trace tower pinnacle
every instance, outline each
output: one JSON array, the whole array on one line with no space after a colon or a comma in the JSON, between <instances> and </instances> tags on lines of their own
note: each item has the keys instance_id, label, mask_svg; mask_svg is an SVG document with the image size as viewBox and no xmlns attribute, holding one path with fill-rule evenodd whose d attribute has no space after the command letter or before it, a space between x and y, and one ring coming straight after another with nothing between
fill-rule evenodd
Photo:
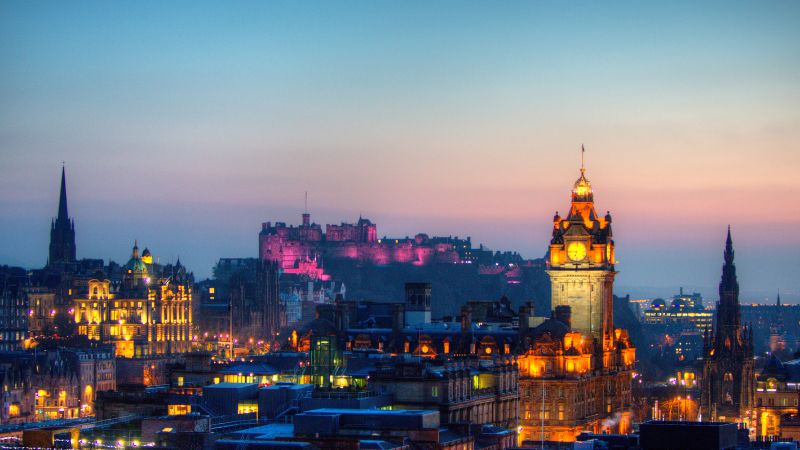
<instances>
[{"instance_id":1,"label":"tower pinnacle","mask_svg":"<svg viewBox=\"0 0 800 450\"><path fill-rule=\"evenodd\" d=\"M57 220L68 220L67 196L66 191L65 172L65 168L62 164L62 172L60 190L59 204L58 211Z\"/></svg>"},{"instance_id":2,"label":"tower pinnacle","mask_svg":"<svg viewBox=\"0 0 800 450\"><path fill-rule=\"evenodd\" d=\"M724 261L722 274L722 278L720 284L720 299L721 301L726 297L729 299L733 299L738 305L738 283L736 274L736 270L734 262L734 251L732 241L730 226L729 224L727 233L726 244L724 252ZM724 293L733 294L727 296L722 294Z\"/></svg>"},{"instance_id":3,"label":"tower pinnacle","mask_svg":"<svg viewBox=\"0 0 800 450\"><path fill-rule=\"evenodd\" d=\"M730 225L728 225L726 244L724 255L724 260L726 265L733 265L734 253L732 241Z\"/></svg>"},{"instance_id":4,"label":"tower pinnacle","mask_svg":"<svg viewBox=\"0 0 800 450\"><path fill-rule=\"evenodd\" d=\"M581 154L581 174L583 175L585 171L584 156L585 158L585 148L583 144L582 143L581 149L582 153Z\"/></svg>"},{"instance_id":5,"label":"tower pinnacle","mask_svg":"<svg viewBox=\"0 0 800 450\"><path fill-rule=\"evenodd\" d=\"M70 218L68 214L68 207L66 187L65 167L62 162L62 169L60 189L58 210L56 218L52 221L51 226L49 251L48 266L66 268L65 264L74 263L76 260L76 252L74 222Z\"/></svg>"},{"instance_id":6,"label":"tower pinnacle","mask_svg":"<svg viewBox=\"0 0 800 450\"><path fill-rule=\"evenodd\" d=\"M585 163L584 159L585 149L582 144L581 151L581 161L580 176L573 185L572 196L573 202L593 202L593 192L591 184L585 176Z\"/></svg>"}]
</instances>

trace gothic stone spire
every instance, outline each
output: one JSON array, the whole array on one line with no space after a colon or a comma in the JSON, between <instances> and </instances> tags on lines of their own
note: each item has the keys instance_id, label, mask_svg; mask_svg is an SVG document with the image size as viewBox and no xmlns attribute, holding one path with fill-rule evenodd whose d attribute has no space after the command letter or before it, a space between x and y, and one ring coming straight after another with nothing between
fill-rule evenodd
<instances>
[{"instance_id":1,"label":"gothic stone spire","mask_svg":"<svg viewBox=\"0 0 800 450\"><path fill-rule=\"evenodd\" d=\"M724 263L722 269L722 274L719 286L719 303L717 309L716 328L716 339L717 345L723 345L729 349L738 347L741 343L741 329L740 308L738 296L739 289L734 262L734 253L730 229L729 226L728 230L724 255Z\"/></svg>"},{"instance_id":2,"label":"gothic stone spire","mask_svg":"<svg viewBox=\"0 0 800 450\"><path fill-rule=\"evenodd\" d=\"M51 225L51 230L48 265L55 266L71 263L76 261L76 252L74 223L69 217L68 212L65 173L65 169L62 165L61 181L58 211L57 216Z\"/></svg>"},{"instance_id":3,"label":"gothic stone spire","mask_svg":"<svg viewBox=\"0 0 800 450\"><path fill-rule=\"evenodd\" d=\"M65 169L62 165L62 171L60 191L59 203L57 220L61 221L64 220L69 220L68 214L67 201L66 187L65 176Z\"/></svg>"}]
</instances>

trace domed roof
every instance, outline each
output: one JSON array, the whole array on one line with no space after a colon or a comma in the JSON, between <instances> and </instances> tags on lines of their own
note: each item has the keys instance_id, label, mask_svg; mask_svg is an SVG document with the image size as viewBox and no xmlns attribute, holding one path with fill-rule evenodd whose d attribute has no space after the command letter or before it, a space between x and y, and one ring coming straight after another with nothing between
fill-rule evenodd
<instances>
[{"instance_id":1,"label":"domed roof","mask_svg":"<svg viewBox=\"0 0 800 450\"><path fill-rule=\"evenodd\" d=\"M580 201L591 201L593 192L591 184L585 176L585 170L586 169L582 168L580 177L576 181L572 191L573 195L573 199Z\"/></svg>"},{"instance_id":2,"label":"domed roof","mask_svg":"<svg viewBox=\"0 0 800 450\"><path fill-rule=\"evenodd\" d=\"M151 256L151 253L147 247L146 247L142 253L142 257L146 257Z\"/></svg>"},{"instance_id":3,"label":"domed roof","mask_svg":"<svg viewBox=\"0 0 800 450\"><path fill-rule=\"evenodd\" d=\"M659 298L657 298L651 302L651 307L654 309L663 309L666 307L666 303L663 299Z\"/></svg>"},{"instance_id":4,"label":"domed roof","mask_svg":"<svg viewBox=\"0 0 800 450\"><path fill-rule=\"evenodd\" d=\"M125 269L135 273L147 274L147 265L143 262L139 252L138 243L139 242L135 241L132 251L131 257L125 266Z\"/></svg>"},{"instance_id":5,"label":"domed roof","mask_svg":"<svg viewBox=\"0 0 800 450\"><path fill-rule=\"evenodd\" d=\"M143 262L141 258L131 258L125 265L126 269L131 271L135 273L147 273L147 265Z\"/></svg>"},{"instance_id":6,"label":"domed roof","mask_svg":"<svg viewBox=\"0 0 800 450\"><path fill-rule=\"evenodd\" d=\"M687 303L684 299L680 298L676 298L672 301L671 305L671 309L683 309L687 307Z\"/></svg>"},{"instance_id":7,"label":"domed roof","mask_svg":"<svg viewBox=\"0 0 800 450\"><path fill-rule=\"evenodd\" d=\"M593 192L591 184L585 176L585 169L584 160L585 149L582 144L581 149L581 168L580 170L581 174L574 184L572 192L572 198L573 202L593 202Z\"/></svg>"}]
</instances>

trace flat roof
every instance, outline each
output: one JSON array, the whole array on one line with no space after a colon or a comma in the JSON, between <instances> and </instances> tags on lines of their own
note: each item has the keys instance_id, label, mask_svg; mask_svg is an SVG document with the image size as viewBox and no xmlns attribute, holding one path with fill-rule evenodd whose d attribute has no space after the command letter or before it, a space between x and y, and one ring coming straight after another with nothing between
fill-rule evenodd
<instances>
[{"instance_id":1,"label":"flat roof","mask_svg":"<svg viewBox=\"0 0 800 450\"><path fill-rule=\"evenodd\" d=\"M263 390L274 390L289 389L294 390L307 389L315 385L310 384L301 384L286 382L280 382L275 384L267 386L260 388Z\"/></svg>"},{"instance_id":2,"label":"flat roof","mask_svg":"<svg viewBox=\"0 0 800 450\"><path fill-rule=\"evenodd\" d=\"M271 440L280 437L294 437L294 424L290 423L272 423L266 425L245 429L230 433L231 436L240 436L245 439Z\"/></svg>"},{"instance_id":3,"label":"flat roof","mask_svg":"<svg viewBox=\"0 0 800 450\"><path fill-rule=\"evenodd\" d=\"M203 387L204 390L209 389L239 389L252 386L259 386L255 383L246 383L224 382L221 383L214 384L208 385Z\"/></svg>"},{"instance_id":4,"label":"flat roof","mask_svg":"<svg viewBox=\"0 0 800 450\"><path fill-rule=\"evenodd\" d=\"M369 409L357 409L335 408L318 408L320 409L309 410L302 413L307 414L338 414L345 415L364 414L390 416L405 415L417 415L438 414L439 410L391 410Z\"/></svg>"}]
</instances>

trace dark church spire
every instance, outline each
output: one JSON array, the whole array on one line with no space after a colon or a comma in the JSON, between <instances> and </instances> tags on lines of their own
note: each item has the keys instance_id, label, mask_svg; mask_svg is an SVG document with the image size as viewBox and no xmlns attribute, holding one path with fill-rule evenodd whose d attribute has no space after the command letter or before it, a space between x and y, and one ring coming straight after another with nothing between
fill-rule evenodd
<instances>
[{"instance_id":1,"label":"dark church spire","mask_svg":"<svg viewBox=\"0 0 800 450\"><path fill-rule=\"evenodd\" d=\"M719 289L720 302L731 301L736 304L738 310L738 291L739 289L734 262L734 251L732 242L730 226L728 226L726 245L724 253L724 261L722 273L722 277L720 282Z\"/></svg>"},{"instance_id":2,"label":"dark church spire","mask_svg":"<svg viewBox=\"0 0 800 450\"><path fill-rule=\"evenodd\" d=\"M734 261L734 252L730 227L729 225L726 241L721 279L719 285L719 302L717 306L716 335L717 345L725 345L727 349L734 349L744 345L741 338L741 321L739 299L739 288Z\"/></svg>"},{"instance_id":3,"label":"dark church spire","mask_svg":"<svg viewBox=\"0 0 800 450\"><path fill-rule=\"evenodd\" d=\"M65 168L62 164L62 171L60 193L59 202L58 213L57 220L68 220L67 196L66 191L65 172Z\"/></svg>"},{"instance_id":4,"label":"dark church spire","mask_svg":"<svg viewBox=\"0 0 800 450\"><path fill-rule=\"evenodd\" d=\"M76 252L74 223L69 217L68 212L66 186L65 168L62 166L61 180L58 211L57 216L51 225L51 230L49 250L48 266L66 269L67 265L76 261Z\"/></svg>"},{"instance_id":5,"label":"dark church spire","mask_svg":"<svg viewBox=\"0 0 800 450\"><path fill-rule=\"evenodd\" d=\"M714 336L704 342L704 365L701 394L701 403L703 410L711 413L712 421L718 416L736 418L748 414L753 400L754 385L752 325L743 326L738 295L739 289L734 262L734 252L731 231L729 225L726 239L721 278L719 285L719 295L714 324Z\"/></svg>"},{"instance_id":6,"label":"dark church spire","mask_svg":"<svg viewBox=\"0 0 800 450\"><path fill-rule=\"evenodd\" d=\"M731 230L730 225L728 225L727 234L726 245L724 253L724 260L726 265L733 265L734 253L731 235Z\"/></svg>"}]
</instances>

